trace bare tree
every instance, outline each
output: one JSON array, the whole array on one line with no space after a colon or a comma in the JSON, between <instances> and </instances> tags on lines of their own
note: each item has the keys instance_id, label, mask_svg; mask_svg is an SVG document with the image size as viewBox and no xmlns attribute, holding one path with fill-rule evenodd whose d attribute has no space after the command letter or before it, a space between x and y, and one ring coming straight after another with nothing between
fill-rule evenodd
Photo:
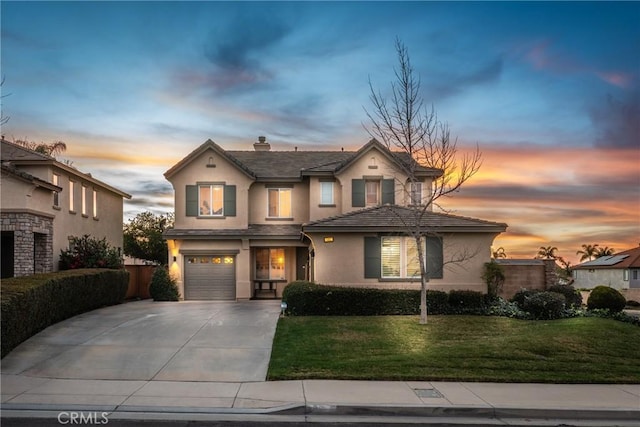
<instances>
[{"instance_id":1,"label":"bare tree","mask_svg":"<svg viewBox=\"0 0 640 427\"><path fill-rule=\"evenodd\" d=\"M9 121L10 117L4 115L4 110L0 104L0 125L4 125L5 124ZM4 85L5 81L5 77L3 75L0 81L0 88ZM0 96L0 99L8 96L11 94L6 94L2 93Z\"/></svg>"},{"instance_id":2,"label":"bare tree","mask_svg":"<svg viewBox=\"0 0 640 427\"><path fill-rule=\"evenodd\" d=\"M398 162L408 182L403 184L403 188L416 188L421 181L421 172L428 168L438 171L428 195L422 195L421 203L412 203L405 209L410 209L411 215L397 215L402 222L407 234L414 238L418 251L421 281L420 324L427 323L426 289L430 279L426 263L424 239L429 236L439 237L436 228L425 227L423 219L435 207L443 209L439 202L442 197L449 196L459 190L464 183L477 173L481 165L481 154L478 147L472 153L460 155L457 148L457 138L452 139L448 124L439 119L433 106L427 108L420 93L420 77L415 75L406 46L398 38L395 45L399 64L397 69L394 69L395 79L391 84L391 94L389 99L385 98L380 91L376 91L369 80L370 97L373 107L371 112L365 108L366 113L371 123L370 127L365 126L370 135L377 139L393 152L403 153L412 160ZM466 248L451 257L448 263L460 263L478 254Z\"/></svg>"}]
</instances>

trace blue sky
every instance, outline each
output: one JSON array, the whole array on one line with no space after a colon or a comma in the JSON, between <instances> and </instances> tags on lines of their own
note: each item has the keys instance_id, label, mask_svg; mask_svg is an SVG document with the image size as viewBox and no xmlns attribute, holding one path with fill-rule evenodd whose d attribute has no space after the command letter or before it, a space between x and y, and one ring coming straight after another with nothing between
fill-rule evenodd
<instances>
[{"instance_id":1,"label":"blue sky","mask_svg":"<svg viewBox=\"0 0 640 427\"><path fill-rule=\"evenodd\" d=\"M78 167L134 195L124 208L128 216L143 210L166 211L172 209L171 187L161 174L209 137L228 149L250 149L258 135L266 135L275 149L356 148L367 141L365 108L370 108L368 81L387 94L396 61L394 42L397 36L407 45L414 69L421 77L423 97L448 124L462 147L479 144L484 156L483 170L450 205L456 212L509 223L509 232L496 242L515 255L535 252L540 245L555 245L569 256L583 243L607 244L621 250L640 243L640 87L640 2L631 2L164 2L1 2L2 39L3 115L11 117L2 130L4 137L48 142L61 138L69 147L65 155Z\"/></svg>"}]
</instances>

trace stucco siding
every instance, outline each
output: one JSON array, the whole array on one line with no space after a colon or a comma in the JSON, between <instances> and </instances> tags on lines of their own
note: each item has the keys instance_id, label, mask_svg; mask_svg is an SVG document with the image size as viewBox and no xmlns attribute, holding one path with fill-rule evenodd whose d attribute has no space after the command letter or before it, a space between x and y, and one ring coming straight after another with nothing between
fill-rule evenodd
<instances>
[{"instance_id":1,"label":"stucco siding","mask_svg":"<svg viewBox=\"0 0 640 427\"><path fill-rule=\"evenodd\" d=\"M249 191L252 181L246 174L211 149L208 149L190 162L178 173L172 176L170 180L175 192L175 229L215 228L224 229L236 229L247 228L249 215ZM226 216L221 218L186 217L186 185L197 185L199 183L222 183L236 186L236 216Z\"/></svg>"},{"instance_id":2,"label":"stucco siding","mask_svg":"<svg viewBox=\"0 0 640 427\"><path fill-rule=\"evenodd\" d=\"M99 239L106 238L107 242L113 247L122 249L123 243L123 203L122 196L97 185L83 177L81 173L74 175L60 168L50 165L22 167L21 170L50 183L54 173L59 176L58 186L62 188L58 195L58 205L54 206L53 192L4 174L2 176L1 202L3 211L25 211L39 213L53 218L52 247L52 269L57 272L60 252L69 248L69 238L73 236L80 237L86 234ZM69 193L70 181L74 181L74 209L70 210L70 198ZM82 186L86 186L85 214L82 213ZM97 215L94 217L93 193L94 189L97 193Z\"/></svg>"},{"instance_id":3,"label":"stucco siding","mask_svg":"<svg viewBox=\"0 0 640 427\"><path fill-rule=\"evenodd\" d=\"M321 197L320 178L311 176L309 184L309 221L315 221L324 218L338 215L342 213L343 199L342 182L338 179L333 180L333 205L320 205Z\"/></svg>"},{"instance_id":4,"label":"stucco siding","mask_svg":"<svg viewBox=\"0 0 640 427\"><path fill-rule=\"evenodd\" d=\"M301 224L309 220L309 181L299 183L267 184L260 182L255 182L249 189L249 223L252 224ZM268 198L268 190L276 188L291 189L291 202L292 216L289 218L270 218L268 214L269 201Z\"/></svg>"},{"instance_id":5,"label":"stucco siding","mask_svg":"<svg viewBox=\"0 0 640 427\"><path fill-rule=\"evenodd\" d=\"M586 269L580 269L578 270L574 270L574 287L578 288L591 289L597 286L602 285L612 287L616 289L625 289L629 288L629 280L624 280L624 269L594 269L590 270Z\"/></svg>"},{"instance_id":6,"label":"stucco siding","mask_svg":"<svg viewBox=\"0 0 640 427\"><path fill-rule=\"evenodd\" d=\"M355 210L362 209L362 207L353 207L352 198L352 179L362 179L368 177L374 177L382 179L394 179L395 183L395 190L394 194L396 204L402 204L405 198L403 186L407 179L406 175L400 173L392 162L376 148L373 148L362 156L337 175L342 187L341 198L342 213L347 213Z\"/></svg>"},{"instance_id":7,"label":"stucco siding","mask_svg":"<svg viewBox=\"0 0 640 427\"><path fill-rule=\"evenodd\" d=\"M404 280L395 282L386 280L364 278L365 265L364 252L364 235L358 234L337 233L330 236L334 239L332 243L324 243L324 237L329 237L318 233L312 233L315 252L315 281L321 284L388 288L420 289L419 279L414 282ZM489 249L494 238L494 234L482 233L458 233L443 235L444 247L444 274L442 279L431 279L429 283L429 289L447 290L458 289L465 289L486 292L486 285L481 278L484 263L490 260ZM467 254L469 259L459 263L447 263L459 257L463 252Z\"/></svg>"}]
</instances>

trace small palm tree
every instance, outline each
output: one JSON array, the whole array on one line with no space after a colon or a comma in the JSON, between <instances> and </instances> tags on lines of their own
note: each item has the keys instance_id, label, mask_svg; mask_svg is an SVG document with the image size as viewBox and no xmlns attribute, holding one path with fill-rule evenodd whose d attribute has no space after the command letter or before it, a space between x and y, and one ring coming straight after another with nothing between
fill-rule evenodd
<instances>
[{"instance_id":1,"label":"small palm tree","mask_svg":"<svg viewBox=\"0 0 640 427\"><path fill-rule=\"evenodd\" d=\"M598 249L595 255L596 258L598 258L606 256L610 256L614 255L614 249L606 246Z\"/></svg>"},{"instance_id":2,"label":"small palm tree","mask_svg":"<svg viewBox=\"0 0 640 427\"><path fill-rule=\"evenodd\" d=\"M598 250L598 244L591 245L589 244L583 244L582 247L583 249L576 252L576 255L581 255L580 261L588 260L590 261L597 256Z\"/></svg>"},{"instance_id":3,"label":"small palm tree","mask_svg":"<svg viewBox=\"0 0 640 427\"><path fill-rule=\"evenodd\" d=\"M562 257L557 257L558 261L560 265L560 271L562 276L567 279L571 278L572 274L572 268L571 262L566 260Z\"/></svg>"},{"instance_id":4,"label":"small palm tree","mask_svg":"<svg viewBox=\"0 0 640 427\"><path fill-rule=\"evenodd\" d=\"M497 250L493 251L492 256L495 259L503 258L507 258L507 255L504 248L503 247L499 247Z\"/></svg>"},{"instance_id":5,"label":"small palm tree","mask_svg":"<svg viewBox=\"0 0 640 427\"><path fill-rule=\"evenodd\" d=\"M541 246L538 252L537 256L538 258L551 259L556 259L557 257L555 253L558 250L557 247L547 246L548 247Z\"/></svg>"},{"instance_id":6,"label":"small palm tree","mask_svg":"<svg viewBox=\"0 0 640 427\"><path fill-rule=\"evenodd\" d=\"M34 142L26 140L15 140L14 143L28 149L47 156L54 157L64 152L67 148L66 144L62 141L55 141L49 144L43 142L39 143Z\"/></svg>"}]
</instances>

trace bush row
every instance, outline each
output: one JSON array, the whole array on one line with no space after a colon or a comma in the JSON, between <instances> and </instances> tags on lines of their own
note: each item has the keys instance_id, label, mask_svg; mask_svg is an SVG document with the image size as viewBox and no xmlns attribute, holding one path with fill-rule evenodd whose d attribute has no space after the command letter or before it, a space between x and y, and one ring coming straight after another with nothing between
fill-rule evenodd
<instances>
[{"instance_id":1,"label":"bush row","mask_svg":"<svg viewBox=\"0 0 640 427\"><path fill-rule=\"evenodd\" d=\"M597 315L640 325L640 319L620 313L618 297L598 297L601 306L596 307L591 299L588 312L581 308L581 296L571 286L561 285L549 288L554 291L524 290L518 291L510 302L500 298L492 298L478 292L463 290L453 290L448 293L434 290L427 290L427 310L429 314L468 314L502 316L521 319L536 319L545 320L569 317ZM303 281L291 282L283 291L283 300L288 304L287 313L291 315L347 315L412 315L419 314L420 298L420 290L410 290L355 288L320 285ZM612 289L596 293L614 294ZM617 306L608 302L615 299Z\"/></svg>"},{"instance_id":2,"label":"bush row","mask_svg":"<svg viewBox=\"0 0 640 427\"><path fill-rule=\"evenodd\" d=\"M19 344L38 332L55 323L78 314L101 307L120 303L124 300L128 286L129 274L126 270L94 269L80 269L15 278L2 279L0 300L2 322L1 326L2 346L1 355L3 357Z\"/></svg>"},{"instance_id":3,"label":"bush row","mask_svg":"<svg viewBox=\"0 0 640 427\"><path fill-rule=\"evenodd\" d=\"M341 315L346 316L357 315L361 316L374 315L412 315L419 314L420 306L420 290L379 289L342 287L320 285L303 281L291 282L284 290L282 299L288 304L287 313L293 315ZM452 291L448 293L435 290L427 290L427 313L432 314L456 314L471 313L480 314L487 306L486 296L478 292L470 291Z\"/></svg>"}]
</instances>

